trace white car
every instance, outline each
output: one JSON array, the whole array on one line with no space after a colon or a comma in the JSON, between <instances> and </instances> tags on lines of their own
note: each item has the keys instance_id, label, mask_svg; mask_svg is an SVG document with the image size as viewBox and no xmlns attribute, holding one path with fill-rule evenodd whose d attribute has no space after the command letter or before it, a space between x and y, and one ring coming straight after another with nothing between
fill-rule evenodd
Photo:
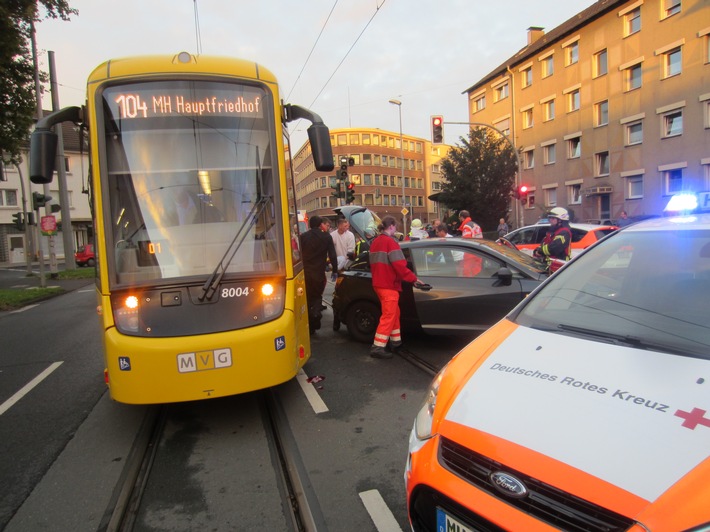
<instances>
[{"instance_id":1,"label":"white car","mask_svg":"<svg viewBox=\"0 0 710 532\"><path fill-rule=\"evenodd\" d=\"M570 223L570 227L572 234L572 256L576 256L580 252L605 236L617 230L618 226L610 226L591 224ZM523 227L510 232L504 237L513 244L520 250L527 254L531 255L536 248L541 245L546 233L550 227L550 223L541 223L539 222L534 225Z\"/></svg>"}]
</instances>

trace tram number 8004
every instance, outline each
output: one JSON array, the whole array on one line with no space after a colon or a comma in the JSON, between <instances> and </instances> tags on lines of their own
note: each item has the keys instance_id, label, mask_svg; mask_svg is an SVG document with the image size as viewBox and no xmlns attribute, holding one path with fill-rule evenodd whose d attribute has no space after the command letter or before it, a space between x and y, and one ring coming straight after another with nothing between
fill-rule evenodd
<instances>
[{"instance_id":1,"label":"tram number 8004","mask_svg":"<svg viewBox=\"0 0 710 532\"><path fill-rule=\"evenodd\" d=\"M247 297L253 290L248 287L230 287L228 288L223 288L221 294L222 298Z\"/></svg>"}]
</instances>

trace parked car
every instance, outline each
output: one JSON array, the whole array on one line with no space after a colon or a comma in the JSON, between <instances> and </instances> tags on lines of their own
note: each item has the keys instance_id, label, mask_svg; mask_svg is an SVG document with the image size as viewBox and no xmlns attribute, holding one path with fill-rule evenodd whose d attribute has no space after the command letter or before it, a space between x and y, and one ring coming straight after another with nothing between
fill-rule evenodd
<instances>
[{"instance_id":1,"label":"parked car","mask_svg":"<svg viewBox=\"0 0 710 532\"><path fill-rule=\"evenodd\" d=\"M572 234L572 256L576 255L582 250L588 247L605 236L617 230L618 226L605 225L585 224L571 223L570 227ZM538 223L537 224L520 228L510 232L504 237L512 243L520 250L526 253L531 254L542 242L550 226L549 223L542 224Z\"/></svg>"},{"instance_id":2,"label":"parked car","mask_svg":"<svg viewBox=\"0 0 710 532\"><path fill-rule=\"evenodd\" d=\"M402 328L419 329L431 334L466 334L472 336L488 328L500 319L546 278L546 265L516 250L488 240L451 238L431 238L417 241L400 243L409 266L421 281L433 287L428 291L413 290L411 283L404 283L400 301ZM380 303L372 287L372 280L367 253L363 253L349 268L339 274L333 296L334 329L338 330L341 323L345 323L351 337L360 342L372 342L381 313ZM480 261L481 271L473 277L462 277L462 265L469 260Z\"/></svg>"},{"instance_id":3,"label":"parked car","mask_svg":"<svg viewBox=\"0 0 710 532\"><path fill-rule=\"evenodd\" d=\"M458 353L433 381L411 432L405 477L409 519L413 531L455 530L686 531L708 530L710 522L710 342L710 214L649 220L621 229L578 256L552 276L502 320Z\"/></svg>"},{"instance_id":4,"label":"parked car","mask_svg":"<svg viewBox=\"0 0 710 532\"><path fill-rule=\"evenodd\" d=\"M604 225L613 226L617 225L615 220L607 219L589 219L585 221L585 223L595 225Z\"/></svg>"},{"instance_id":5,"label":"parked car","mask_svg":"<svg viewBox=\"0 0 710 532\"><path fill-rule=\"evenodd\" d=\"M87 266L91 267L95 266L95 256L93 244L85 244L87 245L80 246L75 254L75 263L79 266Z\"/></svg>"}]
</instances>

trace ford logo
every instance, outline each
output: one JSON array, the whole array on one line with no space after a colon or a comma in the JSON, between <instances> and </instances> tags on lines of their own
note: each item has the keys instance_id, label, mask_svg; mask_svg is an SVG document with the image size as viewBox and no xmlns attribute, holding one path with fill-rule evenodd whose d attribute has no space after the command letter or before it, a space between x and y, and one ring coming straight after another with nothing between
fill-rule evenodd
<instances>
[{"instance_id":1,"label":"ford logo","mask_svg":"<svg viewBox=\"0 0 710 532\"><path fill-rule=\"evenodd\" d=\"M506 496L519 499L525 498L529 493L527 488L524 483L512 475L501 471L496 471L491 474L489 478L494 488Z\"/></svg>"}]
</instances>

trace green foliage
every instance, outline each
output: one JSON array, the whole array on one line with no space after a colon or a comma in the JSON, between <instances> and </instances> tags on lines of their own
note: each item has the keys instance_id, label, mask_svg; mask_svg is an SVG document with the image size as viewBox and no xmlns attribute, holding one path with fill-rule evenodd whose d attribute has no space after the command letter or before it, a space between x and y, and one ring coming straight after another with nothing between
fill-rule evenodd
<instances>
[{"instance_id":1,"label":"green foliage","mask_svg":"<svg viewBox=\"0 0 710 532\"><path fill-rule=\"evenodd\" d=\"M58 287L49 287L47 288L15 289L0 289L0 311L4 311L17 309L29 304L39 301L64 293L65 289Z\"/></svg>"},{"instance_id":2,"label":"green foliage","mask_svg":"<svg viewBox=\"0 0 710 532\"><path fill-rule=\"evenodd\" d=\"M461 144L452 148L446 158L442 160L442 171L444 179L439 197L440 201L457 212L464 209L469 211L473 220L485 230L491 230L497 227L500 218L506 216L510 207L511 195L515 182L515 174L517 170L517 158L512 146L499 134L487 128L480 127L471 129L467 140L460 136Z\"/></svg>"},{"instance_id":3,"label":"green foliage","mask_svg":"<svg viewBox=\"0 0 710 532\"><path fill-rule=\"evenodd\" d=\"M0 154L4 163L19 164L22 146L27 145L30 129L34 119L36 107L34 63L32 54L31 37L34 22L38 20L38 8L42 8L45 18L60 18L67 21L70 15L79 13L74 9L70 8L66 0L1 0L0 5ZM41 79L47 78L42 74Z\"/></svg>"}]
</instances>

